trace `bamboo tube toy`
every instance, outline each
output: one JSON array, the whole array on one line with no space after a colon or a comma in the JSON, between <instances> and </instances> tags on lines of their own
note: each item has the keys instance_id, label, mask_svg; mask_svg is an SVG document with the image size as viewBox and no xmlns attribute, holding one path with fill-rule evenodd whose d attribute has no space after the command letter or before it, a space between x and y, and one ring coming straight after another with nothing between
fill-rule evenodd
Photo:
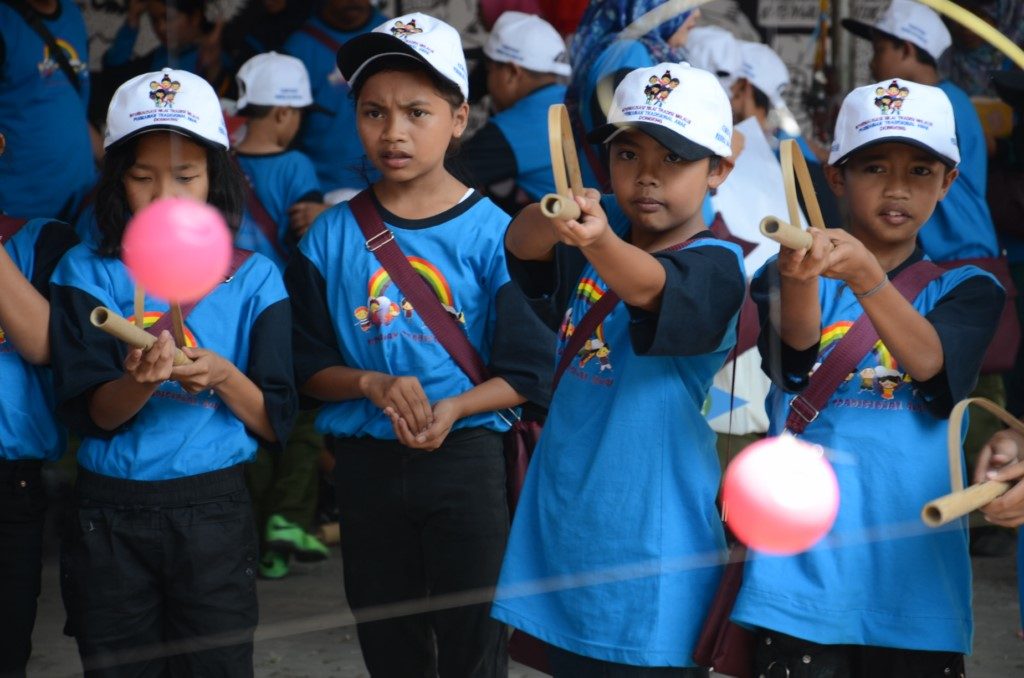
<instances>
[{"instance_id":1,"label":"bamboo tube toy","mask_svg":"<svg viewBox=\"0 0 1024 678\"><path fill-rule=\"evenodd\" d=\"M805 249L811 247L813 240L810 234L802 229L773 216L767 216L760 221L760 232L766 237L779 243L787 248L796 249Z\"/></svg>"},{"instance_id":2,"label":"bamboo tube toy","mask_svg":"<svg viewBox=\"0 0 1024 678\"><path fill-rule=\"evenodd\" d=\"M539 204L543 215L552 219L570 220L579 218L581 211L572 196L583 195L583 184L579 162L567 109L564 104L554 104L548 110L548 125L549 147L556 189L556 193L548 194L542 197Z\"/></svg>"},{"instance_id":3,"label":"bamboo tube toy","mask_svg":"<svg viewBox=\"0 0 1024 678\"><path fill-rule=\"evenodd\" d=\"M106 307L100 306L93 309L90 315L90 321L92 325L104 331L134 348L138 348L144 351L152 347L157 341L156 337L137 327L115 312ZM178 366L192 363L191 359L180 350L175 348L174 365Z\"/></svg>"},{"instance_id":4,"label":"bamboo tube toy","mask_svg":"<svg viewBox=\"0 0 1024 678\"><path fill-rule=\"evenodd\" d=\"M951 479L952 493L928 502L922 509L921 516L924 523L931 527L938 527L982 507L1003 494L1011 487L1010 483L998 481L987 481L964 489L961 456L961 432L963 417L969 405L977 405L988 411L1016 431L1024 434L1024 424L1008 412L986 398L970 398L961 401L954 407L950 415L947 442Z\"/></svg>"}]
</instances>

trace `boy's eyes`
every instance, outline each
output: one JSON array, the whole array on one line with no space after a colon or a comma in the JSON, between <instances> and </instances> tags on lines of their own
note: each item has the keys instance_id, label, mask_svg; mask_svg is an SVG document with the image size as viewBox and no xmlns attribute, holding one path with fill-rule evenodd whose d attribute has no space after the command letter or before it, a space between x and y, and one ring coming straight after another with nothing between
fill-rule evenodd
<instances>
[{"instance_id":1,"label":"boy's eyes","mask_svg":"<svg viewBox=\"0 0 1024 678\"><path fill-rule=\"evenodd\" d=\"M415 118L421 118L430 114L422 109L413 109L410 111L410 115Z\"/></svg>"},{"instance_id":2,"label":"boy's eyes","mask_svg":"<svg viewBox=\"0 0 1024 678\"><path fill-rule=\"evenodd\" d=\"M671 154L666 155L665 160L668 163L675 164L683 161L683 157L673 153L669 153Z\"/></svg>"},{"instance_id":3,"label":"boy's eyes","mask_svg":"<svg viewBox=\"0 0 1024 678\"><path fill-rule=\"evenodd\" d=\"M923 176L927 176L933 174L932 168L925 166L918 166L911 169L912 174Z\"/></svg>"},{"instance_id":4,"label":"boy's eyes","mask_svg":"<svg viewBox=\"0 0 1024 678\"><path fill-rule=\"evenodd\" d=\"M632 151L624 149L617 150L616 156L621 160L631 160L636 157L636 153Z\"/></svg>"}]
</instances>

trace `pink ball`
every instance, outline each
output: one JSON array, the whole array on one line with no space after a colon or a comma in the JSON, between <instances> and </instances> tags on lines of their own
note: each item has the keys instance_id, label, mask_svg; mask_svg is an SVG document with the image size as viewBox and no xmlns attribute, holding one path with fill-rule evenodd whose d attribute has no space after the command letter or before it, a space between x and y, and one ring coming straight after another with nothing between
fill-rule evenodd
<instances>
[{"instance_id":1,"label":"pink ball","mask_svg":"<svg viewBox=\"0 0 1024 678\"><path fill-rule=\"evenodd\" d=\"M723 501L726 507L728 524L738 539L757 551L779 555L790 555L807 550L827 534L835 521L839 504L839 489L835 473L819 447L804 443L791 435L763 439L745 448L730 464L726 471L723 484Z\"/></svg>"},{"instance_id":2,"label":"pink ball","mask_svg":"<svg viewBox=\"0 0 1024 678\"><path fill-rule=\"evenodd\" d=\"M232 253L232 237L219 211L207 204L181 198L170 198L155 201L134 215L127 227L122 242L123 260L135 281L151 294L171 301L188 302L198 300L222 281L230 265Z\"/></svg>"}]
</instances>

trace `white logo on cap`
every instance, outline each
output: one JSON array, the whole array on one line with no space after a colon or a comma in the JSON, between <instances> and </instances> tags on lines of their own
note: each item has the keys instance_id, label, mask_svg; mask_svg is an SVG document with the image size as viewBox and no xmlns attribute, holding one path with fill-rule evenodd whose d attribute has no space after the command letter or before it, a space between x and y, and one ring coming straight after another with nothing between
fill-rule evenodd
<instances>
[{"instance_id":1,"label":"white logo on cap","mask_svg":"<svg viewBox=\"0 0 1024 678\"><path fill-rule=\"evenodd\" d=\"M661 77L652 75L644 89L647 104L661 108L669 96L678 86L680 82L678 78L673 77L667 69Z\"/></svg>"},{"instance_id":2,"label":"white logo on cap","mask_svg":"<svg viewBox=\"0 0 1024 678\"><path fill-rule=\"evenodd\" d=\"M396 20L395 24L390 28L390 32L396 37L404 39L411 35L422 33L423 29L417 26L415 19L411 19L408 23L404 22L400 20Z\"/></svg>"},{"instance_id":3,"label":"white logo on cap","mask_svg":"<svg viewBox=\"0 0 1024 678\"><path fill-rule=\"evenodd\" d=\"M173 80L165 73L163 77L160 81L151 81L149 85L151 90L149 96L154 102L157 108L172 108L176 95L181 91L181 84L178 80Z\"/></svg>"},{"instance_id":4,"label":"white logo on cap","mask_svg":"<svg viewBox=\"0 0 1024 678\"><path fill-rule=\"evenodd\" d=\"M909 95L910 91L908 87L900 85L898 81L894 79L887 87L878 86L875 90L875 96L874 103L884 115L901 114L903 104Z\"/></svg>"}]
</instances>

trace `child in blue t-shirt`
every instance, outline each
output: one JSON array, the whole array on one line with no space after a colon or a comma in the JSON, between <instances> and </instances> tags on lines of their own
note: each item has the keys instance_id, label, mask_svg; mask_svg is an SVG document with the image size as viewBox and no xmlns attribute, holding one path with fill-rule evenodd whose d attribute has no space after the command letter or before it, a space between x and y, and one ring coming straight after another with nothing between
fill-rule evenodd
<instances>
[{"instance_id":1,"label":"child in blue t-shirt","mask_svg":"<svg viewBox=\"0 0 1024 678\"><path fill-rule=\"evenodd\" d=\"M302 152L288 149L307 110L314 105L306 69L298 58L271 52L251 57L238 72L239 114L246 119L245 136L232 151L248 183L246 211L235 239L236 246L264 254L283 270L299 239L325 207L313 164ZM249 490L252 495L262 539L260 575L274 580L288 575L290 556L305 561L316 561L328 558L329 549L308 532L315 511L318 474L317 464L322 448L322 438L313 431L313 412L303 412L297 420L283 455L260 448L255 463L246 466Z\"/></svg>"},{"instance_id":2,"label":"child in blue t-shirt","mask_svg":"<svg viewBox=\"0 0 1024 678\"><path fill-rule=\"evenodd\" d=\"M388 22L346 43L337 56L340 71L353 88L357 127L363 150L382 175L360 198L378 213L386 229L373 239L363 236L349 201L322 213L302 241L285 274L295 306L296 372L302 393L324 403L316 421L336 459L335 471L346 595L356 617L362 655L371 675L504 676L507 672L505 627L488 616L488 603L441 608L426 614L367 620L363 611L398 603L486 589L495 585L508 530L502 433L510 427L511 409L528 399L544 405L551 376L544 346L552 335L531 316L525 302L508 280L502 240L509 217L491 202L450 175L443 164L447 149L466 130L468 81L460 37L454 27L417 12ZM416 308L374 252L386 242L395 242L438 301L437 315L448 312L488 369L490 378L474 386L423 318L431 311Z\"/></svg>"},{"instance_id":3,"label":"child in blue t-shirt","mask_svg":"<svg viewBox=\"0 0 1024 678\"><path fill-rule=\"evenodd\" d=\"M547 134L543 133L547 126L548 108L565 100L566 88L562 81L570 75L566 46L562 38L550 24L537 16L514 11L502 13L495 23L483 49L487 59L487 88L496 114L463 145L450 164L465 173L469 183L489 189L499 182L515 180L510 194L503 202L513 211L522 204L518 195L524 195L529 203L555 191Z\"/></svg>"},{"instance_id":4,"label":"child in blue t-shirt","mask_svg":"<svg viewBox=\"0 0 1024 678\"><path fill-rule=\"evenodd\" d=\"M973 389L985 349L994 332L1005 294L990 274L970 266L949 270L930 282L915 299L905 299L889 280L925 256L917 245L917 235L959 175L953 108L942 89L904 80L895 83L904 96L899 113L876 93L889 80L851 91L839 112L827 173L829 184L848 210L848 229L810 230L814 245L804 250L785 249L756 274L751 290L762 320L760 344L765 369L774 383L767 399L772 434L782 433L791 402L857 319L865 312L880 338L818 413L798 410L809 423L800 438L833 452L840 497L839 513L827 541L802 554L784 557L757 554L747 564L732 619L757 630L755 674L784 670L791 676L836 675L899 677L962 675L972 636L970 564L964 520L947 530L928 530L919 523L921 506L950 490L946 451L946 420L953 405Z\"/></svg>"},{"instance_id":5,"label":"child in blue t-shirt","mask_svg":"<svg viewBox=\"0 0 1024 678\"><path fill-rule=\"evenodd\" d=\"M559 351L564 352L588 314L611 293L622 299L571 359L555 390L548 417L519 500L493 610L494 616L549 643L554 675L708 675L692 658L695 642L720 577L725 540L714 502L720 475L714 435L701 412L714 375L736 341L735 325L746 287L740 248L713 237L700 210L707 191L722 184L731 168L721 160L731 155L732 116L726 93L711 73L672 62L631 71L616 88L606 124L591 132L587 141L608 147L613 197L590 189L577 200L583 215L577 220L547 220L533 204L516 216L505 238L512 278L559 332Z\"/></svg>"},{"instance_id":6,"label":"child in blue t-shirt","mask_svg":"<svg viewBox=\"0 0 1024 678\"><path fill-rule=\"evenodd\" d=\"M279 270L262 255L236 251L230 276L196 303L175 331L191 364L173 365L175 342L165 329L150 350L131 349L89 324L90 310L103 305L146 328L160 322L169 305L137 288L119 257L122 237L132 214L163 197L189 198L215 205L236 229L244 204L243 182L228 154L228 139L217 96L208 83L192 73L168 69L128 80L116 91L107 116L106 155L95 202L102 238L97 249L84 244L69 251L54 273L51 290L51 337L58 417L81 437L74 512L62 559L62 586L69 624L85 664L101 658L120 664L110 671L182 675L252 676L252 633L257 621L255 578L258 542L241 464L252 460L259 440L268 446L287 438L296 402L291 356L290 307ZM118 658L120 652L177 641L185 648L150 659ZM232 643L194 650L208 638L233 637ZM173 91L173 107L161 102Z\"/></svg>"},{"instance_id":7,"label":"child in blue t-shirt","mask_svg":"<svg viewBox=\"0 0 1024 678\"><path fill-rule=\"evenodd\" d=\"M0 382L5 390L0 402L0 574L0 608L5 612L0 620L0 675L23 675L31 652L31 639L41 582L43 533L46 503L41 470L44 462L58 460L65 448L65 435L54 417L53 387L49 368L49 278L62 255L77 243L72 230L65 224L44 219L22 220L0 215L0 335Z\"/></svg>"}]
</instances>

